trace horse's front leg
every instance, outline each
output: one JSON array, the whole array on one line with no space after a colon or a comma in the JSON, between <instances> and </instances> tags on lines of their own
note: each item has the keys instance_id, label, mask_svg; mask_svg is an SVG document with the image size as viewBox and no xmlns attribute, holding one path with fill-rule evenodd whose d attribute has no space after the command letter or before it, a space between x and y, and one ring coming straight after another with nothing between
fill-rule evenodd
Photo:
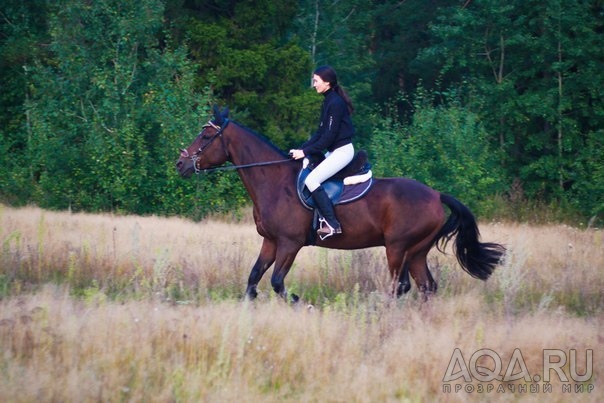
<instances>
[{"instance_id":1,"label":"horse's front leg","mask_svg":"<svg viewBox=\"0 0 604 403\"><path fill-rule=\"evenodd\" d=\"M250 299L255 299L257 296L257 286L263 275L274 262L275 261L277 248L276 243L266 238L265 237L258 258L253 267L249 276L246 292L246 297Z\"/></svg>"},{"instance_id":2,"label":"horse's front leg","mask_svg":"<svg viewBox=\"0 0 604 403\"><path fill-rule=\"evenodd\" d=\"M271 284L275 292L287 301L287 292L284 284L284 280L290 269L294 261L297 254L301 248L302 244L290 241L281 241L278 248L274 270L271 279ZM298 300L297 296L292 296L294 302Z\"/></svg>"}]
</instances>

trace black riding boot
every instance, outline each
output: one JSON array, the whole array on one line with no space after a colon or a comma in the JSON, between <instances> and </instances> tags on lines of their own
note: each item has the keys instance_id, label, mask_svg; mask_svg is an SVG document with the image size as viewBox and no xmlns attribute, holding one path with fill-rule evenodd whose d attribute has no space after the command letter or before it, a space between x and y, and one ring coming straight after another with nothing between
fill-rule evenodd
<instances>
[{"instance_id":1,"label":"black riding boot","mask_svg":"<svg viewBox=\"0 0 604 403\"><path fill-rule=\"evenodd\" d=\"M312 192L312 196L320 212L323 216L325 220L323 222L327 225L323 225L316 231L322 240L335 234L341 234L342 232L341 225L335 215L333 204L322 186L319 186L316 190Z\"/></svg>"}]
</instances>

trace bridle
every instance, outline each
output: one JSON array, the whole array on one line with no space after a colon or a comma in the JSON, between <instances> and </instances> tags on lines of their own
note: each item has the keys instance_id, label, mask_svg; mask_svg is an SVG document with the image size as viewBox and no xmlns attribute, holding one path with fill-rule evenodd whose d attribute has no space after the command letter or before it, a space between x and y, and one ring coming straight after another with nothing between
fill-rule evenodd
<instances>
[{"instance_id":1,"label":"bridle","mask_svg":"<svg viewBox=\"0 0 604 403\"><path fill-rule=\"evenodd\" d=\"M202 172L206 172L209 170L201 170L198 166L198 162L202 153L218 138L222 139L221 140L222 146L228 160L230 157L230 155L227 148L225 144L224 138L222 135L224 130L230 121L226 118L222 126L217 125L211 121L204 125L198 137L202 135L202 134L206 128L211 127L215 129L216 133L204 144L191 156L186 149L181 149L181 156L185 158L189 158L193 163L193 167L196 174Z\"/></svg>"},{"instance_id":2,"label":"bridle","mask_svg":"<svg viewBox=\"0 0 604 403\"><path fill-rule=\"evenodd\" d=\"M218 126L214 122L210 121L204 126L198 136L200 136L206 128L211 127L215 129L216 133L191 156L186 149L181 149L181 157L190 159L193 163L193 167L196 174L202 173L208 173L212 172L264 166L287 162L296 161L290 158L279 160L238 165L231 165L206 169L202 169L198 168L198 162L202 153L218 138L221 138L222 147L227 159L230 159L230 154L224 140L223 134L224 130L230 121L226 118L222 126Z\"/></svg>"}]
</instances>

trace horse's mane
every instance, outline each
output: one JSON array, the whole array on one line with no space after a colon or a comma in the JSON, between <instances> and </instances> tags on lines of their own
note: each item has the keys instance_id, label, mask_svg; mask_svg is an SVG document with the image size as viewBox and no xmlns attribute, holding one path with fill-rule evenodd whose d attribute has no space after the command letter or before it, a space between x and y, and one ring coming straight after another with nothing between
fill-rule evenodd
<instances>
[{"instance_id":1,"label":"horse's mane","mask_svg":"<svg viewBox=\"0 0 604 403\"><path fill-rule=\"evenodd\" d=\"M285 157L287 156L287 153L273 143L267 136L249 128L242 124L231 120L231 123L234 123L241 128L257 137L258 138L264 143L278 153Z\"/></svg>"}]
</instances>

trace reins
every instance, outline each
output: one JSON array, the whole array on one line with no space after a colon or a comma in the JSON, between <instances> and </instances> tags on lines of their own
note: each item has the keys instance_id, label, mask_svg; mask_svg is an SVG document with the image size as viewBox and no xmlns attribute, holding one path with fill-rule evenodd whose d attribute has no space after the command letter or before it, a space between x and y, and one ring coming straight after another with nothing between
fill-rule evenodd
<instances>
[{"instance_id":1,"label":"reins","mask_svg":"<svg viewBox=\"0 0 604 403\"><path fill-rule=\"evenodd\" d=\"M218 171L236 170L237 169L249 168L263 166L273 165L282 163L296 161L288 157L288 159L279 160L263 162L254 163L239 165L231 165L213 168L204 169L196 170L196 173L210 173Z\"/></svg>"}]
</instances>

